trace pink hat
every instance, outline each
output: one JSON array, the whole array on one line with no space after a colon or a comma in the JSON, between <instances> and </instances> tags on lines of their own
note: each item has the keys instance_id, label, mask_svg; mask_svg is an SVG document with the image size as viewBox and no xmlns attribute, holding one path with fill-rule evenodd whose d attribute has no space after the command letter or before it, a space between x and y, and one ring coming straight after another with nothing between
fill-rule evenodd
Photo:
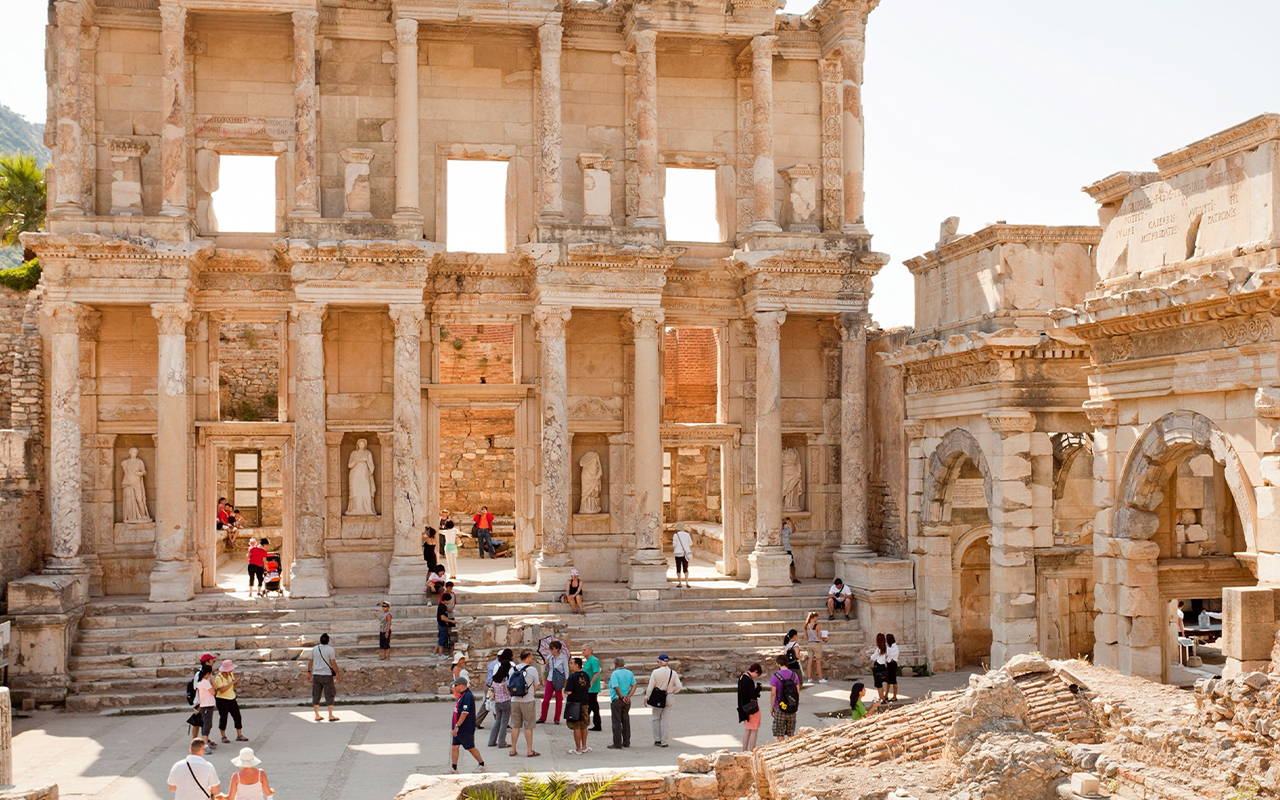
<instances>
[{"instance_id":1,"label":"pink hat","mask_svg":"<svg viewBox=\"0 0 1280 800\"><path fill-rule=\"evenodd\" d=\"M229 659L222 662L220 668L220 672L225 673L234 671L236 669L236 665Z\"/></svg>"}]
</instances>

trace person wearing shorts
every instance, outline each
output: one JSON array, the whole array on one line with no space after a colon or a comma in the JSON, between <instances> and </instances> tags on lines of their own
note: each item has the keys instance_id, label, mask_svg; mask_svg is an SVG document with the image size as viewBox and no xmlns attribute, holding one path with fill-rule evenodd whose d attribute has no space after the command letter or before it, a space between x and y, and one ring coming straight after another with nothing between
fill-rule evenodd
<instances>
[{"instance_id":1,"label":"person wearing shorts","mask_svg":"<svg viewBox=\"0 0 1280 800\"><path fill-rule=\"evenodd\" d=\"M482 773L486 771L486 766L481 755L475 745L475 699L469 688L468 678L458 677L453 682L452 692L456 700L451 733L451 770L457 773L459 749L464 749L474 757L478 764L475 773Z\"/></svg>"},{"instance_id":2,"label":"person wearing shorts","mask_svg":"<svg viewBox=\"0 0 1280 800\"><path fill-rule=\"evenodd\" d=\"M508 690L511 685L511 679L517 671L521 672L528 693L523 696L511 695L511 714L509 724L511 732L511 748L508 754L515 757L518 753L518 741L521 731L525 736L528 757L535 757L541 755L533 749L533 735L537 720L536 688L539 683L540 677L537 668L532 662L533 652L525 650L520 655L520 663L513 667L512 675L508 676Z\"/></svg>"},{"instance_id":3,"label":"person wearing shorts","mask_svg":"<svg viewBox=\"0 0 1280 800\"><path fill-rule=\"evenodd\" d=\"M330 636L326 633L321 635L319 644L313 648L308 663L308 677L312 685L312 699L315 721L322 721L319 704L322 694L328 707L328 721L338 721L333 709L338 674L335 650L329 644Z\"/></svg>"},{"instance_id":4,"label":"person wearing shorts","mask_svg":"<svg viewBox=\"0 0 1280 800\"><path fill-rule=\"evenodd\" d=\"M784 739L795 735L797 713L793 711L782 711L779 706L781 698L781 688L784 682L795 682L798 690L800 683L798 676L787 667L787 656L781 655L776 658L780 668L772 675L770 682L771 689L772 723L772 732L776 740Z\"/></svg>"},{"instance_id":5,"label":"person wearing shorts","mask_svg":"<svg viewBox=\"0 0 1280 800\"><path fill-rule=\"evenodd\" d=\"M248 562L247 570L248 572L250 596L262 596L265 577L265 560L267 553L265 546L265 540L260 544L256 539L250 538L247 558ZM254 590L256 580L257 591Z\"/></svg>"},{"instance_id":6,"label":"person wearing shorts","mask_svg":"<svg viewBox=\"0 0 1280 800\"><path fill-rule=\"evenodd\" d=\"M691 588L689 581L689 562L693 554L692 539L689 531L679 526L673 535L672 544L672 549L675 560L677 583L677 587Z\"/></svg>"},{"instance_id":7,"label":"person wearing shorts","mask_svg":"<svg viewBox=\"0 0 1280 800\"><path fill-rule=\"evenodd\" d=\"M390 656L390 646L392 626L392 615L390 611L389 603L383 602L377 618L379 623L379 656L380 660L389 660Z\"/></svg>"}]
</instances>

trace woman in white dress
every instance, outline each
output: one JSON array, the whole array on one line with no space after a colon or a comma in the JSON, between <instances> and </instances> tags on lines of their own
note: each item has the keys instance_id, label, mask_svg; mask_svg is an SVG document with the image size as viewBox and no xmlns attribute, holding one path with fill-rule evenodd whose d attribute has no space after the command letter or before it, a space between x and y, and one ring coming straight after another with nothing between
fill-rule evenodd
<instances>
[{"instance_id":1,"label":"woman in white dress","mask_svg":"<svg viewBox=\"0 0 1280 800\"><path fill-rule=\"evenodd\" d=\"M257 759L252 748L246 747L241 749L239 757L231 759L231 763L240 769L231 776L227 800L264 800L274 794L270 786L265 771L257 768L261 761Z\"/></svg>"}]
</instances>

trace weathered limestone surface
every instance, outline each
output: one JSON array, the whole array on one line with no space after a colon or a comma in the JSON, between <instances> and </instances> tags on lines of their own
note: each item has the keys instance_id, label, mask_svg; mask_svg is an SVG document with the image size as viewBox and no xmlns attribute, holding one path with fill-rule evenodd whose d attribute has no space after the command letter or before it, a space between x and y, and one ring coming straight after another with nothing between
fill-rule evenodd
<instances>
[{"instance_id":1,"label":"weathered limestone surface","mask_svg":"<svg viewBox=\"0 0 1280 800\"><path fill-rule=\"evenodd\" d=\"M296 128L294 161L295 169L295 199L293 212L295 216L319 216L319 186L317 156L316 105L316 35L320 13L309 8L292 12L294 56L295 106L294 116Z\"/></svg>"},{"instance_id":2,"label":"weathered limestone surface","mask_svg":"<svg viewBox=\"0 0 1280 800\"><path fill-rule=\"evenodd\" d=\"M571 458L569 449L565 333L572 312L569 308L541 306L533 314L540 347L542 430L542 482L541 519L542 547L538 562L538 586L559 587L567 577L570 560L567 550Z\"/></svg>"},{"instance_id":3,"label":"weathered limestone surface","mask_svg":"<svg viewBox=\"0 0 1280 800\"><path fill-rule=\"evenodd\" d=\"M188 122L187 65L185 46L187 15L185 7L173 2L165 2L160 5L161 27L160 41L162 65L160 110L163 116L161 134L161 169L163 185L163 203L160 213L166 216L182 217L188 212L188 173L191 156L186 139Z\"/></svg>"},{"instance_id":4,"label":"weathered limestone surface","mask_svg":"<svg viewBox=\"0 0 1280 800\"><path fill-rule=\"evenodd\" d=\"M187 498L188 472L187 324L192 314L189 304L153 304L152 311L159 328L157 404L156 471L167 478L157 486L155 551L156 563L151 574L151 600L187 600L193 595L192 570L187 558L191 533Z\"/></svg>"},{"instance_id":5,"label":"weathered limestone surface","mask_svg":"<svg viewBox=\"0 0 1280 800\"><path fill-rule=\"evenodd\" d=\"M392 484L395 545L390 570L390 593L395 594L412 594L424 584L420 565L421 549L419 532L425 515L421 500L420 477L422 444L421 393L421 341L424 312L420 306L392 305L389 311L395 327L394 357L393 428L393 467Z\"/></svg>"},{"instance_id":6,"label":"weathered limestone surface","mask_svg":"<svg viewBox=\"0 0 1280 800\"><path fill-rule=\"evenodd\" d=\"M782 325L788 315L783 311L761 311L754 314L756 349L756 422L755 437L756 511L756 545L751 557L753 586L764 587L790 585L789 569L790 558L782 549L781 534L782 514L782 435L780 340Z\"/></svg>"},{"instance_id":7,"label":"weathered limestone surface","mask_svg":"<svg viewBox=\"0 0 1280 800\"><path fill-rule=\"evenodd\" d=\"M328 596L331 582L323 551L326 513L325 486L327 482L326 466L323 328L327 308L324 304L300 303L292 308L297 355L297 372L295 448L297 507L295 557L292 567L291 590L294 596Z\"/></svg>"},{"instance_id":8,"label":"weathered limestone surface","mask_svg":"<svg viewBox=\"0 0 1280 800\"><path fill-rule=\"evenodd\" d=\"M662 588L666 583L667 561L660 551L662 523L662 445L659 429L661 412L659 394L653 390L637 393L635 401L634 447L636 494L636 552L632 560L629 586L634 589ZM636 387L656 387L659 379L659 341L663 334L663 309L635 309L630 313L634 345L635 383Z\"/></svg>"}]
</instances>

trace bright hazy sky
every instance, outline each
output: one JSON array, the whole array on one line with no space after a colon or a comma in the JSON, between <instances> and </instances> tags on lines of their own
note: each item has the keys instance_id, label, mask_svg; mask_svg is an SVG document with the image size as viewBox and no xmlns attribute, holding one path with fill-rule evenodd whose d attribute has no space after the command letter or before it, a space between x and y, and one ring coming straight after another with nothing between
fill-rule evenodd
<instances>
[{"instance_id":1,"label":"bright hazy sky","mask_svg":"<svg viewBox=\"0 0 1280 800\"><path fill-rule=\"evenodd\" d=\"M1280 29L1280 2L1269 0L1070 0L884 0L869 19L864 98L866 121L866 217L875 248L893 257L875 284L872 313L884 327L911 324L912 283L901 261L932 249L942 218L959 215L963 234L1000 219L1013 223L1086 224L1097 222L1093 204L1078 188L1116 171L1152 169L1151 158L1264 112L1280 110L1280 71L1275 62L1274 32ZM36 121L44 118L43 39L45 0L2 0L10 33L0 53L0 101ZM807 10L810 0L791 0L787 11Z\"/></svg>"}]
</instances>

